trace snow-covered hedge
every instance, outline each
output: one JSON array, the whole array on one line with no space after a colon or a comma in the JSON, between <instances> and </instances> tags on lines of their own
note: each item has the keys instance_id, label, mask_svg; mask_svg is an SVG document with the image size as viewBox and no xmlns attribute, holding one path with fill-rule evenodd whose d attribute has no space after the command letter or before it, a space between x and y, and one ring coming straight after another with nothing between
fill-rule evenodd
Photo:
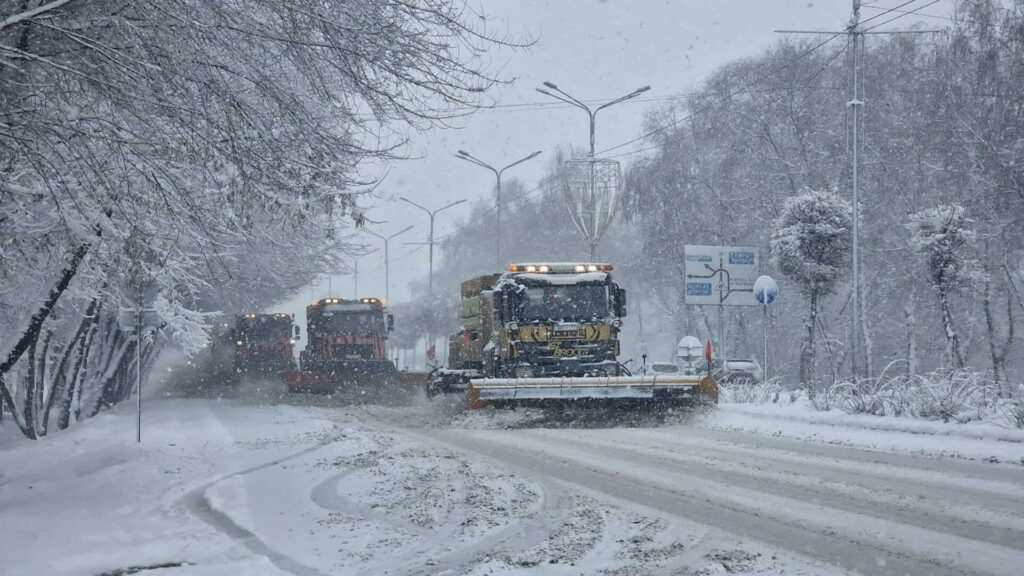
<instances>
[{"instance_id":1,"label":"snow-covered hedge","mask_svg":"<svg viewBox=\"0 0 1024 576\"><path fill-rule=\"evenodd\" d=\"M783 392L781 384L775 379L771 379L766 382L719 383L720 401L730 403L760 404L779 403ZM788 392L782 401L786 402L790 401L792 392Z\"/></svg>"},{"instance_id":2,"label":"snow-covered hedge","mask_svg":"<svg viewBox=\"0 0 1024 576\"><path fill-rule=\"evenodd\" d=\"M982 420L988 420L1019 428L1024 428L1024 385L1009 387L1011 393L1007 396L1007 386L1001 386L1004 393L1000 396L1000 386L985 373L966 370L943 369L920 375L885 375L875 378L850 379L837 382L807 396L810 406L821 411L837 409L853 414L905 417L961 423ZM798 401L804 393L798 391L784 392L777 381L738 385L720 385L721 401L760 404Z\"/></svg>"}]
</instances>

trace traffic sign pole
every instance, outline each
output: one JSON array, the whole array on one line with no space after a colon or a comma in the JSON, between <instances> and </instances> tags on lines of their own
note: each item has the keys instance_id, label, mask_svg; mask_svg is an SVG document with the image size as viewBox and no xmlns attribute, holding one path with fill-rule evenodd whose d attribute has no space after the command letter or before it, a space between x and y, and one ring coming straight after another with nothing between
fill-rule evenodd
<instances>
[{"instance_id":1,"label":"traffic sign pole","mask_svg":"<svg viewBox=\"0 0 1024 576\"><path fill-rule=\"evenodd\" d=\"M769 315L768 306L773 303L778 293L778 287L776 282L770 276L762 275L756 279L753 289L754 295L756 299L763 309L763 354L762 381L767 383L769 366L768 349Z\"/></svg>"},{"instance_id":2,"label":"traffic sign pole","mask_svg":"<svg viewBox=\"0 0 1024 576\"><path fill-rule=\"evenodd\" d=\"M139 306L132 308L119 308L123 315L119 320L122 329L126 331L134 331L136 336L136 381L137 403L136 434L136 442L141 442L142 387L142 369L141 352L143 343L142 338L143 329L146 325L146 313L154 313L155 309ZM134 322L132 319L130 315L134 316Z\"/></svg>"},{"instance_id":3,"label":"traffic sign pole","mask_svg":"<svg viewBox=\"0 0 1024 576\"><path fill-rule=\"evenodd\" d=\"M142 370L141 359L142 337L143 311L140 306L136 314L136 335L137 345L136 354L137 365L136 369L137 383L137 416L136 437L137 443L141 443L141 426L142 404Z\"/></svg>"},{"instance_id":4,"label":"traffic sign pole","mask_svg":"<svg viewBox=\"0 0 1024 576\"><path fill-rule=\"evenodd\" d=\"M766 382L768 379L768 368L769 364L768 355L768 326L769 322L768 313L768 305L763 305L763 357L764 365L763 369L762 380Z\"/></svg>"}]
</instances>

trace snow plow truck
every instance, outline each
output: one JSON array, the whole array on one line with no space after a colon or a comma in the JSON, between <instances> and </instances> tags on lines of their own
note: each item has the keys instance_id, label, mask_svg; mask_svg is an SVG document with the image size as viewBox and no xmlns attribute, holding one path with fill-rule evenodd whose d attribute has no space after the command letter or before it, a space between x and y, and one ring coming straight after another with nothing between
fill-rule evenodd
<instances>
[{"instance_id":1,"label":"snow plow truck","mask_svg":"<svg viewBox=\"0 0 1024 576\"><path fill-rule=\"evenodd\" d=\"M285 384L289 392L322 393L331 394L344 391L381 392L398 387L423 389L426 385L425 373L399 372L387 355L387 339L394 326L394 316L385 313L385 304L381 299L371 297L352 300L329 297L314 302L306 307L307 329L307 346L300 354L300 369L285 373Z\"/></svg>"},{"instance_id":2,"label":"snow plow truck","mask_svg":"<svg viewBox=\"0 0 1024 576\"><path fill-rule=\"evenodd\" d=\"M466 394L469 407L546 405L570 402L617 402L688 403L697 400L717 401L717 387L711 377L668 374L633 376L619 361L620 348L619 335L626 313L626 293L612 278L613 265L601 263L538 263L511 265L505 273L480 276L461 283L461 330L449 338L447 367L436 372L430 384L430 393Z\"/></svg>"},{"instance_id":3,"label":"snow plow truck","mask_svg":"<svg viewBox=\"0 0 1024 576\"><path fill-rule=\"evenodd\" d=\"M299 329L293 325L293 316L286 313L247 313L235 316L233 323L225 323L215 326L211 335L210 356L210 371L218 378L232 380L243 374L280 374L295 368L293 352Z\"/></svg>"}]
</instances>

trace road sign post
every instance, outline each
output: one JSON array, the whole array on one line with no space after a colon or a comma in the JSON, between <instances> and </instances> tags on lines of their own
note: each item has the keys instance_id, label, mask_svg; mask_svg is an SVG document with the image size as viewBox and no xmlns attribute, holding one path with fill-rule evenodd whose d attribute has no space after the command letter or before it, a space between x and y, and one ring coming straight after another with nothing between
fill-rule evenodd
<instances>
[{"instance_id":1,"label":"road sign post","mask_svg":"<svg viewBox=\"0 0 1024 576\"><path fill-rule=\"evenodd\" d=\"M768 354L768 339L769 323L768 306L773 303L777 296L778 292L778 286L774 279L769 276L764 275L757 278L754 284L754 296L763 309L763 368L762 381L767 382L769 365Z\"/></svg>"},{"instance_id":2,"label":"road sign post","mask_svg":"<svg viewBox=\"0 0 1024 576\"><path fill-rule=\"evenodd\" d=\"M134 332L136 337L136 383L137 405L136 432L136 442L141 443L142 386L142 371L141 354L143 329L148 324L155 324L155 309L144 307L140 305L133 308L120 308L119 324L121 329L130 332Z\"/></svg>"},{"instance_id":3,"label":"road sign post","mask_svg":"<svg viewBox=\"0 0 1024 576\"><path fill-rule=\"evenodd\" d=\"M725 306L746 306L758 305L754 295L754 283L759 274L759 250L753 247L686 245L684 249L684 302L689 305L709 305L718 306L718 356L722 361L724 370L727 357L725 342Z\"/></svg>"},{"instance_id":4,"label":"road sign post","mask_svg":"<svg viewBox=\"0 0 1024 576\"><path fill-rule=\"evenodd\" d=\"M119 312L121 313L118 319L121 329L127 332L135 332L135 394L136 398L135 419L135 442L142 443L142 330L147 326L156 326L158 318L156 309L145 304L152 304L157 297L159 289L156 284L148 284L140 288L135 295L135 302L128 298L130 306L122 306Z\"/></svg>"}]
</instances>

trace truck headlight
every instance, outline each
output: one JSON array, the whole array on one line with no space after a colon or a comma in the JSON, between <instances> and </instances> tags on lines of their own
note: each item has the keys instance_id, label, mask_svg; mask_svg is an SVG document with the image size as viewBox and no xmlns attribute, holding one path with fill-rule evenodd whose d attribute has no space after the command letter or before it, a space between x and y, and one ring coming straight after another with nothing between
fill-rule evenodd
<instances>
[{"instance_id":1,"label":"truck headlight","mask_svg":"<svg viewBox=\"0 0 1024 576\"><path fill-rule=\"evenodd\" d=\"M239 341L236 341L236 345L239 346L241 346L245 343L241 340L237 340Z\"/></svg>"}]
</instances>

